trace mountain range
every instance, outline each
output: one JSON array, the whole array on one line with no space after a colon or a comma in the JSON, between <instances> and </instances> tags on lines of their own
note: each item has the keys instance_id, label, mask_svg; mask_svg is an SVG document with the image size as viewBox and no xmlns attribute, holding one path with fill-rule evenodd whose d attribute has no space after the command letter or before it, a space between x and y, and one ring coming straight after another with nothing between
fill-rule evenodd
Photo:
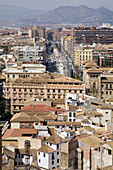
<instances>
[{"instance_id":1,"label":"mountain range","mask_svg":"<svg viewBox=\"0 0 113 170\"><path fill-rule=\"evenodd\" d=\"M87 26L94 25L100 25L104 22L110 23L113 24L113 11L110 10L104 7L101 7L96 9L90 8L86 6L82 5L76 7L68 6L61 6L53 10L47 12L45 11L35 10L31 10L24 8L9 6L0 6L0 18L1 22L3 20L9 21L10 19L12 24L16 19L16 23L18 18L18 24L23 25L31 25L52 24L56 25L54 24L82 24Z\"/></svg>"}]
</instances>

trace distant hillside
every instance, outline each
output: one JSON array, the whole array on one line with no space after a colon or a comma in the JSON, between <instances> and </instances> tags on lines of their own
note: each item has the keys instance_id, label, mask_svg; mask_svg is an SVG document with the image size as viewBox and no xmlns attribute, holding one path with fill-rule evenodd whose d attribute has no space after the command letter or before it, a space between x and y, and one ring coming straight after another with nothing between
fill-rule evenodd
<instances>
[{"instance_id":1,"label":"distant hillside","mask_svg":"<svg viewBox=\"0 0 113 170\"><path fill-rule=\"evenodd\" d=\"M82 5L81 5L77 7L67 6L62 6L50 11L44 13L44 11L35 10L31 10L23 8L8 6L0 6L0 19L1 17L3 21L4 20L5 24L7 19L8 21L12 18L11 23L17 23L20 25L30 25L53 24L76 24L91 25L100 25L104 22L108 22L112 24L113 24L113 12L104 7L101 7L97 9L90 8L86 6ZM18 23L17 21L15 22L16 19L18 19Z\"/></svg>"},{"instance_id":2,"label":"distant hillside","mask_svg":"<svg viewBox=\"0 0 113 170\"><path fill-rule=\"evenodd\" d=\"M45 11L37 10L31 10L26 8L18 7L7 5L0 5L0 21L7 20L11 20L20 19L26 17L28 17L32 15L40 15L45 13Z\"/></svg>"},{"instance_id":3,"label":"distant hillside","mask_svg":"<svg viewBox=\"0 0 113 170\"><path fill-rule=\"evenodd\" d=\"M90 8L86 6L82 5L81 5L77 7L66 6L62 6L48 12L39 16L33 16L22 19L21 22L29 23L33 23L32 22L36 24L60 24L64 23L71 24L76 24L93 25L99 25L103 23L104 22L111 22L109 23L113 24L113 12L104 7L101 7L97 9Z\"/></svg>"}]
</instances>

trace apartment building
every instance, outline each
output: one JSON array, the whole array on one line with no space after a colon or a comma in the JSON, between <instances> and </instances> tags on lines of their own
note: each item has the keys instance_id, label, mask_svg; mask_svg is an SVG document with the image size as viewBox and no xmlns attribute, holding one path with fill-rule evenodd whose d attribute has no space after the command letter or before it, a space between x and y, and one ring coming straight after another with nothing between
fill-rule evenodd
<instances>
[{"instance_id":1,"label":"apartment building","mask_svg":"<svg viewBox=\"0 0 113 170\"><path fill-rule=\"evenodd\" d=\"M46 140L45 145L38 149L37 154L37 161L40 168L49 169L54 169L60 167L60 161L61 163L60 155L61 145L65 143L65 140L61 137L59 135L55 134L56 135L53 135Z\"/></svg>"},{"instance_id":2,"label":"apartment building","mask_svg":"<svg viewBox=\"0 0 113 170\"><path fill-rule=\"evenodd\" d=\"M113 46L111 45L98 45L100 46L96 46L93 51L93 62L94 60L96 64L97 63L99 66L104 67L112 67L113 65Z\"/></svg>"},{"instance_id":3,"label":"apartment building","mask_svg":"<svg viewBox=\"0 0 113 170\"><path fill-rule=\"evenodd\" d=\"M46 28L42 27L35 26L31 28L30 28L28 32L29 34L30 39L31 38L38 37L39 39L44 38L45 38L45 32Z\"/></svg>"},{"instance_id":4,"label":"apartment building","mask_svg":"<svg viewBox=\"0 0 113 170\"><path fill-rule=\"evenodd\" d=\"M27 63L29 64L24 64L23 62L19 61L18 62L13 64L10 68L6 68L2 71L2 75L6 77L6 78L8 82L8 78L9 79L12 81L18 78L24 78L36 76L44 74L46 71L46 66L45 66L41 64L33 64Z\"/></svg>"},{"instance_id":5,"label":"apartment building","mask_svg":"<svg viewBox=\"0 0 113 170\"><path fill-rule=\"evenodd\" d=\"M15 46L11 47L11 54L14 55L15 58L19 61L26 61L31 62L29 61L34 62L45 63L45 49L44 47L34 46L36 47L30 46Z\"/></svg>"},{"instance_id":6,"label":"apartment building","mask_svg":"<svg viewBox=\"0 0 113 170\"><path fill-rule=\"evenodd\" d=\"M77 46L75 50L75 55L76 65L82 67L84 62L88 60L93 61L93 52L94 46L90 46L86 45L88 46Z\"/></svg>"},{"instance_id":7,"label":"apartment building","mask_svg":"<svg viewBox=\"0 0 113 170\"><path fill-rule=\"evenodd\" d=\"M92 96L97 97L101 99L106 99L104 98L111 97L113 94L112 86L113 80L113 69L111 68L99 68L96 64L96 63L89 61L87 61L83 63L83 81L86 85L86 93L89 94L94 95Z\"/></svg>"},{"instance_id":8,"label":"apartment building","mask_svg":"<svg viewBox=\"0 0 113 170\"><path fill-rule=\"evenodd\" d=\"M46 74L41 76L35 77L30 77L22 79L17 79L12 82L7 82L4 86L4 97L7 99L11 99L11 111L16 111L14 112L20 111L23 106L25 101L30 98L34 98L36 95L40 95L46 99L62 99L65 97L65 93L68 92L72 92L81 93L81 94L85 92L85 87L83 83L83 82L80 81L72 78L66 77L59 75L56 73L48 73Z\"/></svg>"}]
</instances>

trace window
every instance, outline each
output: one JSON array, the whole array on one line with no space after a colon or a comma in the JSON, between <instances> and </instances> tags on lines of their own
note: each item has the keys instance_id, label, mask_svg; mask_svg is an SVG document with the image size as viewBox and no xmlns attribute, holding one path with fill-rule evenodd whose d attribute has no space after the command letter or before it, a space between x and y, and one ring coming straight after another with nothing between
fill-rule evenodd
<instances>
[{"instance_id":1,"label":"window","mask_svg":"<svg viewBox=\"0 0 113 170\"><path fill-rule=\"evenodd\" d=\"M106 89L108 89L108 84L106 84Z\"/></svg>"},{"instance_id":2,"label":"window","mask_svg":"<svg viewBox=\"0 0 113 170\"><path fill-rule=\"evenodd\" d=\"M112 91L110 91L110 94L112 94Z\"/></svg>"},{"instance_id":3,"label":"window","mask_svg":"<svg viewBox=\"0 0 113 170\"><path fill-rule=\"evenodd\" d=\"M22 123L22 127L25 127L25 125L26 124Z\"/></svg>"},{"instance_id":4,"label":"window","mask_svg":"<svg viewBox=\"0 0 113 170\"><path fill-rule=\"evenodd\" d=\"M52 165L54 165L54 161L52 161Z\"/></svg>"},{"instance_id":5,"label":"window","mask_svg":"<svg viewBox=\"0 0 113 170\"><path fill-rule=\"evenodd\" d=\"M45 153L43 155L45 158Z\"/></svg>"},{"instance_id":6,"label":"window","mask_svg":"<svg viewBox=\"0 0 113 170\"><path fill-rule=\"evenodd\" d=\"M54 159L54 153L52 153L52 159Z\"/></svg>"},{"instance_id":7,"label":"window","mask_svg":"<svg viewBox=\"0 0 113 170\"><path fill-rule=\"evenodd\" d=\"M32 127L32 123L29 123L29 127Z\"/></svg>"},{"instance_id":8,"label":"window","mask_svg":"<svg viewBox=\"0 0 113 170\"><path fill-rule=\"evenodd\" d=\"M52 146L51 142L50 145L51 146Z\"/></svg>"},{"instance_id":9,"label":"window","mask_svg":"<svg viewBox=\"0 0 113 170\"><path fill-rule=\"evenodd\" d=\"M57 155L59 155L59 152L57 152Z\"/></svg>"},{"instance_id":10,"label":"window","mask_svg":"<svg viewBox=\"0 0 113 170\"><path fill-rule=\"evenodd\" d=\"M24 92L26 92L26 89L24 89Z\"/></svg>"},{"instance_id":11,"label":"window","mask_svg":"<svg viewBox=\"0 0 113 170\"><path fill-rule=\"evenodd\" d=\"M106 91L106 94L108 94L108 91Z\"/></svg>"},{"instance_id":12,"label":"window","mask_svg":"<svg viewBox=\"0 0 113 170\"><path fill-rule=\"evenodd\" d=\"M78 91L74 90L75 93Z\"/></svg>"},{"instance_id":13,"label":"window","mask_svg":"<svg viewBox=\"0 0 113 170\"><path fill-rule=\"evenodd\" d=\"M37 154L40 155L40 152Z\"/></svg>"},{"instance_id":14,"label":"window","mask_svg":"<svg viewBox=\"0 0 113 170\"><path fill-rule=\"evenodd\" d=\"M108 114L108 112L105 112L105 114Z\"/></svg>"},{"instance_id":15,"label":"window","mask_svg":"<svg viewBox=\"0 0 113 170\"><path fill-rule=\"evenodd\" d=\"M32 92L32 89L30 89L30 92Z\"/></svg>"},{"instance_id":16,"label":"window","mask_svg":"<svg viewBox=\"0 0 113 170\"><path fill-rule=\"evenodd\" d=\"M57 149L59 149L59 144L57 144Z\"/></svg>"},{"instance_id":17,"label":"window","mask_svg":"<svg viewBox=\"0 0 113 170\"><path fill-rule=\"evenodd\" d=\"M41 163L41 160L39 158L39 163Z\"/></svg>"},{"instance_id":18,"label":"window","mask_svg":"<svg viewBox=\"0 0 113 170\"><path fill-rule=\"evenodd\" d=\"M108 154L111 155L111 150L108 150Z\"/></svg>"},{"instance_id":19,"label":"window","mask_svg":"<svg viewBox=\"0 0 113 170\"><path fill-rule=\"evenodd\" d=\"M69 112L69 117L71 117L71 112Z\"/></svg>"},{"instance_id":20,"label":"window","mask_svg":"<svg viewBox=\"0 0 113 170\"><path fill-rule=\"evenodd\" d=\"M21 89L19 89L19 92L21 92Z\"/></svg>"},{"instance_id":21,"label":"window","mask_svg":"<svg viewBox=\"0 0 113 170\"><path fill-rule=\"evenodd\" d=\"M59 163L59 159L57 159L57 163Z\"/></svg>"},{"instance_id":22,"label":"window","mask_svg":"<svg viewBox=\"0 0 113 170\"><path fill-rule=\"evenodd\" d=\"M75 117L75 113L73 113L73 117Z\"/></svg>"}]
</instances>

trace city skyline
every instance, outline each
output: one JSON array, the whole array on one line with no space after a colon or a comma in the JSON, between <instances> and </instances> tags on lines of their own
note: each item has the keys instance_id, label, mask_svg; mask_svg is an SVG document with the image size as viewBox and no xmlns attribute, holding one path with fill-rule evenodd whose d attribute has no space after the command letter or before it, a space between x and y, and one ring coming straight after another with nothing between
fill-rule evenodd
<instances>
[{"instance_id":1,"label":"city skyline","mask_svg":"<svg viewBox=\"0 0 113 170\"><path fill-rule=\"evenodd\" d=\"M85 5L91 8L95 8L95 9L100 7L103 6L113 11L113 1L111 0L103 0L105 1L101 0L99 1L96 0L93 2L89 0L59 0L55 1L49 0L31 0L33 1L29 0L22 0L18 1L12 0L1 0L0 5L11 5L19 7L30 8L28 9L39 10L37 9L44 10L51 10L56 8L60 6L74 6Z\"/></svg>"}]
</instances>

